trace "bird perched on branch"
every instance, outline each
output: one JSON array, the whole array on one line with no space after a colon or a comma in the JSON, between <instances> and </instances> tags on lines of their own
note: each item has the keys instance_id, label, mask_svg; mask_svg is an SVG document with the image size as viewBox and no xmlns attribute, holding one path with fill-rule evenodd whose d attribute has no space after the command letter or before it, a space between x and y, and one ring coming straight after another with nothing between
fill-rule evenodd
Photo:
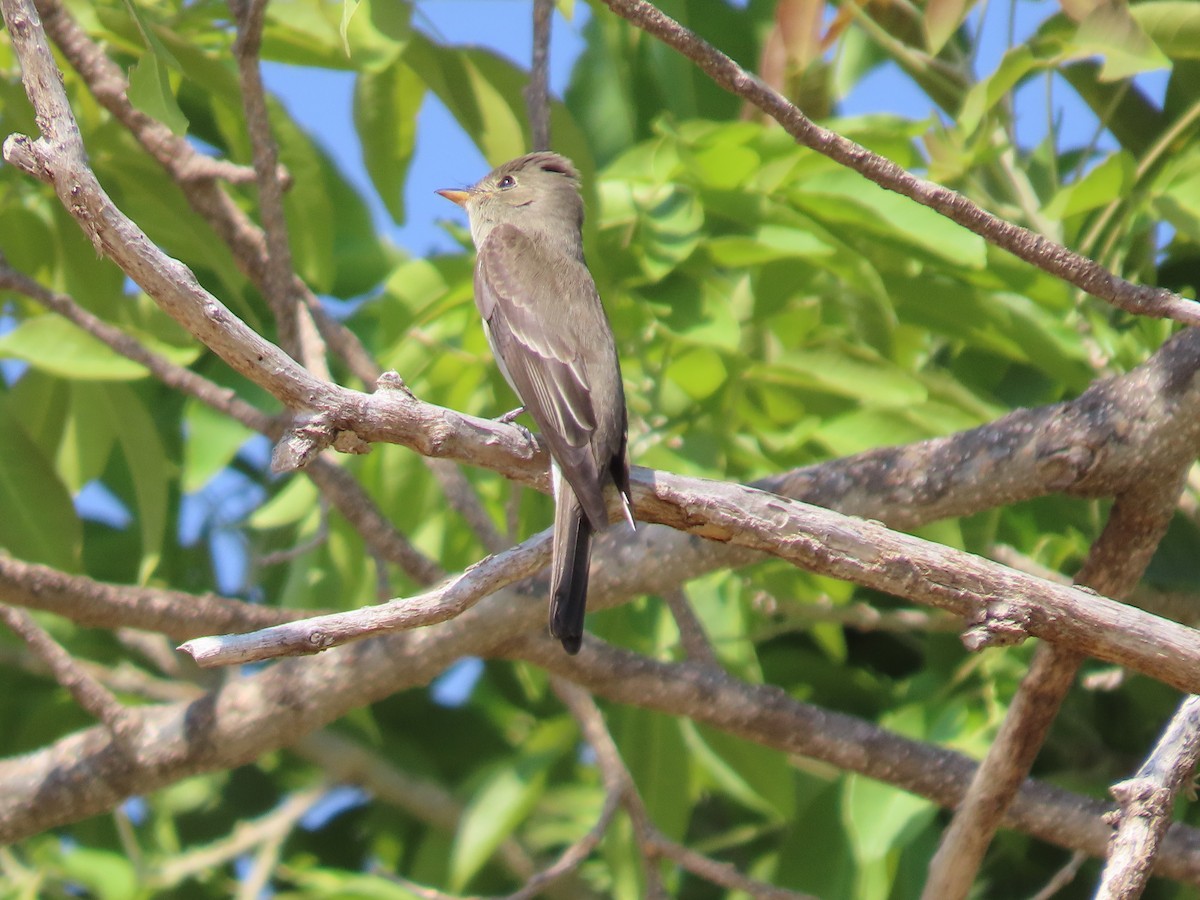
<instances>
[{"instance_id":1,"label":"bird perched on branch","mask_svg":"<svg viewBox=\"0 0 1200 900\"><path fill-rule=\"evenodd\" d=\"M469 189L437 191L466 210L477 255L475 271L475 298L490 346L505 377L536 424L552 458L555 512L549 629L571 655L581 649L592 535L606 528L609 521L605 492L610 485L616 486L625 517L634 526L629 480L626 405L613 333L584 257L582 240L583 206L578 172L569 160L553 152L531 153L499 166Z\"/></svg>"}]
</instances>

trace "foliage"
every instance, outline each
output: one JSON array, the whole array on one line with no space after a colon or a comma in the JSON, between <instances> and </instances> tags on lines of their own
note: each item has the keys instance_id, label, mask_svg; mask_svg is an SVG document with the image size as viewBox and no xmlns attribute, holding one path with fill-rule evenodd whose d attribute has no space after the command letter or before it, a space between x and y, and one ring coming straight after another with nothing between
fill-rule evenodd
<instances>
[{"instance_id":1,"label":"foliage","mask_svg":"<svg viewBox=\"0 0 1200 900\"><path fill-rule=\"evenodd\" d=\"M1170 326L1118 314L924 208L861 179L751 116L696 69L597 6L585 27L586 48L552 121L556 147L578 162L589 183L588 252L620 343L637 465L743 482L824 459L966 430L1015 409L1075 397L1099 374L1130 369L1162 343ZM990 70L977 71L980 8L930 0L927 19L898 4L845 4L828 24L833 47L810 65L804 88L831 128L1131 277L1194 295L1200 276L1199 8L1171 0L1140 2L1110 21L1038 7L1041 23ZM147 376L147 372L18 293L1 294L0 545L15 557L106 580L207 592L233 579L238 596L296 608L353 607L376 601L376 565L353 527L332 514L326 538L286 563L259 567L255 560L318 536L326 517L309 482L268 475L263 440ZM592 827L604 789L539 670L490 660L462 703L439 702L437 690L393 696L336 726L392 763L446 788L466 809L454 834L376 801L304 820L281 847L274 883L280 896L410 896L368 869L375 865L451 891L498 892L516 885L493 852L509 836L546 858ZM658 828L763 880L828 897L915 898L943 818L927 801L644 710L608 706L609 725ZM986 749L1024 670L1027 648L968 656L952 634L863 632L803 614L815 600L897 609L898 601L771 563L701 578L687 592L723 663L738 676L978 756ZM295 266L378 358L424 400L487 417L512 405L476 320L468 251L411 259L381 236L361 195L317 140L274 103L271 122L293 182L286 201ZM315 0L275 0L269 5L263 59L353 73L357 138L378 199L397 222L421 104L438 99L493 163L525 151L524 70L487 49L449 46L422 32L409 4L367 3L349 11ZM114 813L25 841L0 856L9 896L224 896L246 869L230 861L169 882L172 865L322 778L319 767L285 750L240 769L187 780ZM133 102L224 158L251 164L225 6L210 2L106 2L70 4L70 10L130 75ZM274 404L183 332L83 239L52 193L9 167L0 169L0 248L9 263L160 352L270 409ZM96 173L119 206L238 315L271 338L274 324L264 301L175 184L67 71L67 82ZM1075 693L1040 763L1039 776L1093 793L1127 772L1174 704L1168 688L1134 679L1112 694ZM414 453L383 445L345 463L387 517L449 572L487 554ZM1073 572L1099 528L1093 504L1057 497L927 527L923 536L983 554L1002 543L1055 570ZM23 668L19 642L4 633L0 755L27 753L89 722L52 680ZM676 0L660 6L746 65L754 65L773 26L774 4ZM669 657L677 653L675 625L663 602L651 597L592 617L588 628L623 647ZM1067 858L1008 833L989 856L984 896L1030 896ZM1098 116L1097 139L1080 143L1057 128L1025 145L1020 99L1043 88L1080 97ZM929 115L836 115L847 94L881 67L925 91ZM640 890L637 846L621 825L580 872L600 895L635 898ZM113 666L128 654L118 637L46 617L40 620L76 655ZM1194 590L1200 574L1181 520L1150 572L1159 586ZM35 132L10 49L0 44L0 133ZM464 472L501 528L512 490L494 473ZM518 497L520 536L550 522L549 498ZM717 889L674 869L667 883L676 896L718 897ZM1168 71L1162 103L1132 75ZM252 187L229 187L243 209L256 208ZM243 579L229 562L231 544L251 562ZM393 596L420 586L391 569ZM111 501L79 503L101 487ZM1161 884L1153 897L1185 896Z\"/></svg>"}]
</instances>

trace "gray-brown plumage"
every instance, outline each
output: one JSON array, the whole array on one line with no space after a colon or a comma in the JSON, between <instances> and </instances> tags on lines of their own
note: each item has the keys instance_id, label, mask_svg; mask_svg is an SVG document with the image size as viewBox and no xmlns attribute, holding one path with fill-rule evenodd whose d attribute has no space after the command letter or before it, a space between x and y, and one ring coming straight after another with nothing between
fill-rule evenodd
<instances>
[{"instance_id":1,"label":"gray-brown plumage","mask_svg":"<svg viewBox=\"0 0 1200 900\"><path fill-rule=\"evenodd\" d=\"M501 165L470 189L438 191L467 211L476 248L475 297L489 341L504 374L536 424L554 462L555 517L551 587L550 631L570 654L578 652L582 640L592 534L607 527L608 516L604 493L610 484L618 487L627 520L633 525L627 452L627 416L618 358L612 331L584 258L581 232L584 213L577 171L568 160L552 152L535 152Z\"/></svg>"}]
</instances>

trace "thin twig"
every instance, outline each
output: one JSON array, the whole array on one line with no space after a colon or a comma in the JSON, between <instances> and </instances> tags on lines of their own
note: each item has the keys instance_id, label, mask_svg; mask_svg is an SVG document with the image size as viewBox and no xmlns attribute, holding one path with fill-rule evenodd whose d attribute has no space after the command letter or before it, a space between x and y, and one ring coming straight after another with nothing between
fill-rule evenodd
<instances>
[{"instance_id":1,"label":"thin twig","mask_svg":"<svg viewBox=\"0 0 1200 900\"><path fill-rule=\"evenodd\" d=\"M742 486L634 468L630 478L639 520L659 523L771 554L809 571L838 578L956 613L975 622L965 638L972 649L1033 635L1071 647L1084 654L1128 666L1188 692L1200 693L1200 633L1077 587L1066 586L1021 573L974 555L894 531L876 522L865 521ZM263 637L232 638L190 645L205 661L261 659L282 652L311 652L329 644L326 630L295 623ZM462 576L449 587L424 595L411 616L396 608L381 613L377 607L337 614L339 632L360 637L370 632L373 618L382 615L391 628L404 621L423 624L449 615L440 591L449 591L464 608L477 601L476 579ZM516 578L503 567L506 560L520 567L520 578L532 573L535 563L526 552L522 547L488 559L485 578L510 585Z\"/></svg>"},{"instance_id":2,"label":"thin twig","mask_svg":"<svg viewBox=\"0 0 1200 900\"><path fill-rule=\"evenodd\" d=\"M231 634L195 638L180 645L179 650L189 654L201 668L230 665L278 657L312 654L375 634L424 627L456 617L499 589L536 573L548 563L550 552L550 533L548 529L516 547L488 557L433 590L415 597L395 599L387 603L352 611L327 614L278 625L245 634Z\"/></svg>"},{"instance_id":3,"label":"thin twig","mask_svg":"<svg viewBox=\"0 0 1200 900\"><path fill-rule=\"evenodd\" d=\"M65 688L82 708L105 725L118 745L125 745L136 727L134 719L127 714L127 709L96 679L88 672L47 632L25 611L0 603L0 620L26 643L33 652L45 662L57 682Z\"/></svg>"},{"instance_id":4,"label":"thin twig","mask_svg":"<svg viewBox=\"0 0 1200 900\"><path fill-rule=\"evenodd\" d=\"M663 598L668 605L680 634L680 642L687 658L696 662L715 665L718 663L717 656L700 620L690 603L685 589L681 587L664 593Z\"/></svg>"},{"instance_id":5,"label":"thin twig","mask_svg":"<svg viewBox=\"0 0 1200 900\"><path fill-rule=\"evenodd\" d=\"M447 460L425 458L428 467L438 482L451 507L460 514L489 553L498 553L514 543L502 536L481 502L477 492L458 464Z\"/></svg>"},{"instance_id":6,"label":"thin twig","mask_svg":"<svg viewBox=\"0 0 1200 900\"><path fill-rule=\"evenodd\" d=\"M266 265L261 284L264 295L275 316L281 347L316 375L326 380L331 380L320 335L309 313L309 309L292 288L295 281L283 197L283 188L278 171L278 150L270 128L266 98L258 59L264 24L267 0L247 0L237 5L238 35L233 48L238 67L243 103L252 149L262 222L266 238Z\"/></svg>"},{"instance_id":7,"label":"thin twig","mask_svg":"<svg viewBox=\"0 0 1200 900\"><path fill-rule=\"evenodd\" d=\"M671 859L689 871L716 884L766 900L815 900L809 895L779 888L741 874L732 865L713 860L666 837L653 825L631 775L625 764L597 705L589 693L578 685L559 677L552 677L551 686L578 722L586 740L595 753L609 798L619 797L626 807L633 822L639 845L645 855L645 867L648 884L647 894L652 896L662 889L655 860L660 856Z\"/></svg>"},{"instance_id":8,"label":"thin twig","mask_svg":"<svg viewBox=\"0 0 1200 900\"><path fill-rule=\"evenodd\" d=\"M827 156L885 188L901 194L936 211L1012 254L1130 313L1174 320L1191 325L1200 325L1200 304L1165 289L1133 284L1117 276L1099 264L1055 242L992 215L963 196L943 186L915 177L892 161L813 123L793 104L734 61L644 0L603 0L616 13L690 59L718 85L760 107L801 144Z\"/></svg>"},{"instance_id":9,"label":"thin twig","mask_svg":"<svg viewBox=\"0 0 1200 900\"><path fill-rule=\"evenodd\" d=\"M1068 861L1030 900L1049 900L1062 889L1073 881L1079 870L1088 858L1086 854L1077 851L1073 853Z\"/></svg>"},{"instance_id":10,"label":"thin twig","mask_svg":"<svg viewBox=\"0 0 1200 900\"><path fill-rule=\"evenodd\" d=\"M531 132L532 150L550 150L550 107L548 85L548 69L552 16L555 0L533 0L533 44L530 80L524 92L526 101Z\"/></svg>"},{"instance_id":11,"label":"thin twig","mask_svg":"<svg viewBox=\"0 0 1200 900\"><path fill-rule=\"evenodd\" d=\"M944 834L929 867L929 877L923 889L922 900L956 900L967 896L993 836L1002 821L1004 813L1026 776L1073 681L1082 657L1054 644L1042 643L1037 649L1030 667L1006 714L1000 730L972 779L970 787Z\"/></svg>"},{"instance_id":12,"label":"thin twig","mask_svg":"<svg viewBox=\"0 0 1200 900\"><path fill-rule=\"evenodd\" d=\"M325 785L318 786L290 794L272 810L257 818L239 822L230 834L211 843L166 859L160 867L149 875L150 883L159 888L171 888L191 877L229 863L243 855L270 842L284 838L293 830L296 824L313 806L327 790Z\"/></svg>"},{"instance_id":13,"label":"thin twig","mask_svg":"<svg viewBox=\"0 0 1200 900\"><path fill-rule=\"evenodd\" d=\"M149 350L139 341L84 309L70 297L48 290L10 266L0 257L0 287L20 292L66 319L103 342L116 352L142 365L164 384L199 400L212 408L273 439L278 439L284 425L283 418L266 415L240 398L237 394ZM316 458L304 469L326 499L353 525L373 552L398 566L418 584L429 584L444 576L444 570L414 547L382 513L356 480L339 465L325 458Z\"/></svg>"},{"instance_id":14,"label":"thin twig","mask_svg":"<svg viewBox=\"0 0 1200 900\"><path fill-rule=\"evenodd\" d=\"M367 790L375 801L390 805L448 834L453 834L460 828L464 804L449 791L436 782L404 770L378 753L343 735L328 729L308 735L290 747L290 751L321 767L330 782L356 784ZM502 840L495 852L498 861L522 882L534 876L536 869L535 860L514 836ZM543 894L563 900L574 900L591 894L578 879L566 877L556 884L544 886Z\"/></svg>"}]
</instances>

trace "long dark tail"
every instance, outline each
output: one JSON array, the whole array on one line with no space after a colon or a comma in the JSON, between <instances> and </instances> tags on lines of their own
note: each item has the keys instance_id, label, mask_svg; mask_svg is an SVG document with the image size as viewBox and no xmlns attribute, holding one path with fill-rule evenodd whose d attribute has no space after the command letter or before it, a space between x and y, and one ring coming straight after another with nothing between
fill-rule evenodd
<instances>
[{"instance_id":1,"label":"long dark tail","mask_svg":"<svg viewBox=\"0 0 1200 900\"><path fill-rule=\"evenodd\" d=\"M576 497L564 480L557 495L553 540L553 555L551 567L551 595L549 629L552 635L560 640L565 651L572 655L578 653L582 641L587 597L592 529Z\"/></svg>"}]
</instances>

